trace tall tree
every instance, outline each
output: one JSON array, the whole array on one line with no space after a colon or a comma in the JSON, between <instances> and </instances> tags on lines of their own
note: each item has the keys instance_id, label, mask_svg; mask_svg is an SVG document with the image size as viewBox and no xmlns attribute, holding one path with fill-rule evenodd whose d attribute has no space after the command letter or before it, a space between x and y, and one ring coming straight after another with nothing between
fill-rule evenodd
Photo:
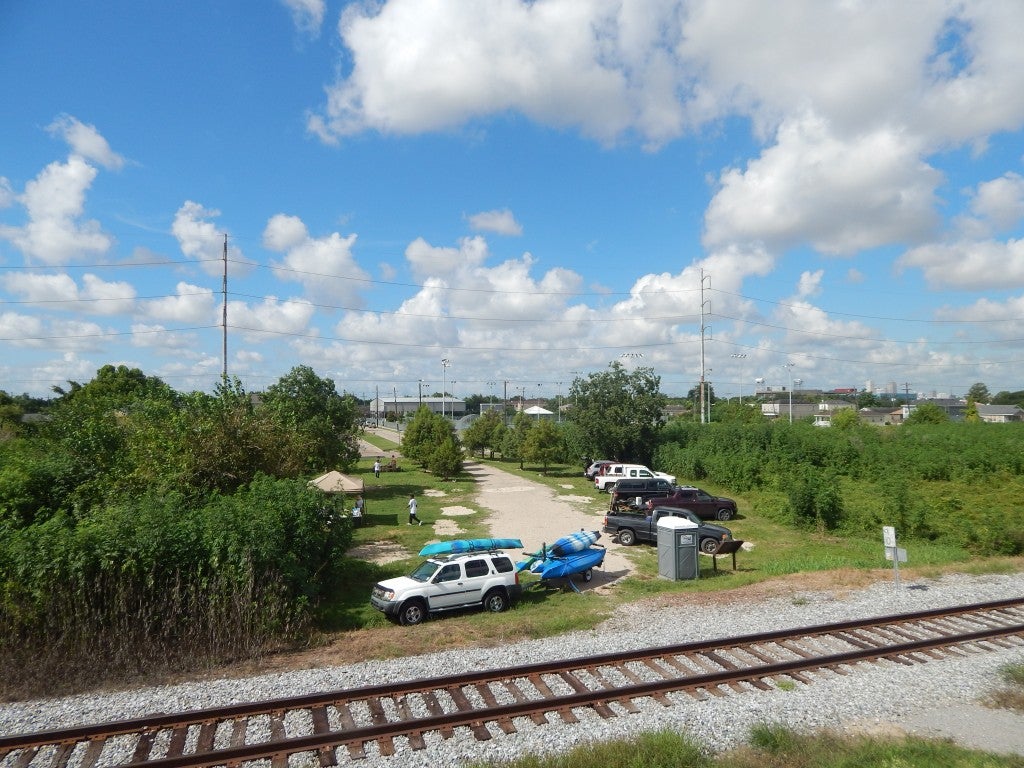
<instances>
[{"instance_id":1,"label":"tall tree","mask_svg":"<svg viewBox=\"0 0 1024 768\"><path fill-rule=\"evenodd\" d=\"M991 395L985 383L977 382L970 387L967 394L967 399L972 400L976 403L988 404L991 400Z\"/></svg>"},{"instance_id":2,"label":"tall tree","mask_svg":"<svg viewBox=\"0 0 1024 768\"><path fill-rule=\"evenodd\" d=\"M267 389L262 398L262 408L274 414L281 424L291 431L297 443L305 444L298 449L305 453L307 471L318 471L336 465L347 468L353 465L359 457L357 440L355 436L355 404L351 398L338 394L333 380L319 377L309 366L297 366Z\"/></svg>"},{"instance_id":3,"label":"tall tree","mask_svg":"<svg viewBox=\"0 0 1024 768\"><path fill-rule=\"evenodd\" d=\"M949 421L949 417L946 411L936 404L928 402L924 402L919 404L912 409L908 418L904 421L904 425L923 424L934 424L943 423Z\"/></svg>"},{"instance_id":4,"label":"tall tree","mask_svg":"<svg viewBox=\"0 0 1024 768\"><path fill-rule=\"evenodd\" d=\"M569 398L575 403L569 417L582 431L588 454L600 458L632 459L649 464L656 445L657 434L664 424L665 395L660 392L660 379L651 368L641 367L630 373L617 361L613 361L606 371L575 379L570 389Z\"/></svg>"},{"instance_id":5,"label":"tall tree","mask_svg":"<svg viewBox=\"0 0 1024 768\"><path fill-rule=\"evenodd\" d=\"M527 435L523 445L523 455L526 460L541 463L545 474L550 464L559 460L564 456L564 445L559 428L550 419L542 419L533 426Z\"/></svg>"}]
</instances>

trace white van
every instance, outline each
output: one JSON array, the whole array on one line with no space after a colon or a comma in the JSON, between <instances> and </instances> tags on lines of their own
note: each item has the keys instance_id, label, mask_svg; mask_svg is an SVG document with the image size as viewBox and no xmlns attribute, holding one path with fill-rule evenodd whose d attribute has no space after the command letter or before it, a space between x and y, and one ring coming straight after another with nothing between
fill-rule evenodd
<instances>
[{"instance_id":1,"label":"white van","mask_svg":"<svg viewBox=\"0 0 1024 768\"><path fill-rule=\"evenodd\" d=\"M624 478L637 479L663 479L674 485L676 477L665 473L655 472L643 465L629 464L614 464L606 467L603 474L598 474L594 479L595 485L598 491L607 491L611 485Z\"/></svg>"}]
</instances>

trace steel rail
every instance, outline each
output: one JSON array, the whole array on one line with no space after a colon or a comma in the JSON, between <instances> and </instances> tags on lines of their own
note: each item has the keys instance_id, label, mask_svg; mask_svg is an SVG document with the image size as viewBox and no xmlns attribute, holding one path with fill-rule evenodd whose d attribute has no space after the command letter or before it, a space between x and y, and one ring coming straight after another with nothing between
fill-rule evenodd
<instances>
[{"instance_id":1,"label":"steel rail","mask_svg":"<svg viewBox=\"0 0 1024 768\"><path fill-rule=\"evenodd\" d=\"M187 755L126 764L125 768L197 768L236 764L277 755L288 755L409 734L438 730L444 727L468 726L477 729L485 723L540 713L545 714L690 689L706 689L725 684L786 675L792 672L810 671L905 655L910 653L987 640L1008 635L1024 635L1024 623L1011 626L997 627L957 636L926 639L880 648L863 649L808 659L801 659L733 670L661 680L558 696L554 698L503 705L482 710L464 711L363 727L346 731L335 731L225 749L208 755Z\"/></svg>"},{"instance_id":2,"label":"steel rail","mask_svg":"<svg viewBox=\"0 0 1024 768\"><path fill-rule=\"evenodd\" d=\"M469 724L483 737L482 722L502 721L524 714L536 715L542 711L567 713L568 709L666 692L719 684L712 681L733 682L846 663L843 659L885 658L992 637L1024 634L1024 625L997 626L966 634L954 634L878 648L875 642L846 632L904 625L959 617L986 624L978 615L1003 614L994 620L1013 619L1014 610L1024 606L1024 599L1009 599L974 605L937 609L773 631L735 637L518 666L500 670L484 670L455 676L427 678L405 682L342 690L172 714L163 714L117 722L0 737L0 760L15 750L23 750L17 759L26 766L39 748L58 744L66 751L86 740L92 747L116 736L174 730L183 740L188 729L261 715L282 716L286 711L305 710L385 699L400 701L403 696L437 690L451 691L476 684L492 684L524 679L534 681L542 675L620 666L628 662L679 656L684 657L786 640L834 635L848 645L869 646L855 652L822 657L737 669L700 676L687 676L588 693L578 691L568 697L532 699L511 705L489 706L484 716L476 709L422 718L406 718L395 723L330 731L325 717L314 717L314 735L281 738L209 752L208 759L197 753L130 763L151 766L218 765L257 758L245 755L270 755L319 750L322 764L332 763L323 752L328 745L355 745L392 736ZM930 632L957 632L932 626Z\"/></svg>"}]
</instances>

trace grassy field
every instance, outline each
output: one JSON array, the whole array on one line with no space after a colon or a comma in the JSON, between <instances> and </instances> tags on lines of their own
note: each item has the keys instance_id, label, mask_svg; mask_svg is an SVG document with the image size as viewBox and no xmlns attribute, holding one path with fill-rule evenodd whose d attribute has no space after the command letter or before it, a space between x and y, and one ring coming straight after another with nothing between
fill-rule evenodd
<instances>
[{"instance_id":1,"label":"grassy field","mask_svg":"<svg viewBox=\"0 0 1024 768\"><path fill-rule=\"evenodd\" d=\"M699 580L673 581L658 577L656 548L642 544L629 551L636 571L607 594L527 590L524 599L515 608L515 619L471 611L417 628L417 642L426 643L422 648L449 647L454 633L486 644L549 636L573 629L591 628L612 613L618 604L654 595L731 590L794 574L829 574L849 587L891 575L891 566L885 561L880 531L872 537L843 537L798 531L755 514L751 500L735 496L741 514L727 524L734 534L752 545L737 555L737 569L732 571L730 557L720 557L716 572L709 557L700 557L701 574ZM369 593L375 581L407 573L419 562L416 552L435 535L430 524L441 517L440 507L463 506L474 510L475 482L467 475L444 482L404 460L399 472L383 472L378 480L372 474L373 458L362 458L358 469L367 487L367 525L356 530L355 545L387 545L407 556L382 566L358 559L349 560L351 588L326 610L325 631L368 629L387 634L397 629L367 603ZM900 571L905 578L935 577L948 572L981 573L1015 572L1024 569L1024 558L974 558L964 549L922 541L909 545L909 561ZM539 467L487 460L504 471L544 484L561 494L598 495L578 466L552 466L545 474ZM457 518L465 537L487 536L484 511ZM410 491L416 493L424 526L406 526L406 504ZM368 643L371 656L384 657L405 652L400 642ZM398 444L369 432L364 438L388 457ZM594 507L595 525L603 514L602 504ZM706 485L709 492L731 495L727 490ZM442 490L443 496L429 495Z\"/></svg>"}]
</instances>

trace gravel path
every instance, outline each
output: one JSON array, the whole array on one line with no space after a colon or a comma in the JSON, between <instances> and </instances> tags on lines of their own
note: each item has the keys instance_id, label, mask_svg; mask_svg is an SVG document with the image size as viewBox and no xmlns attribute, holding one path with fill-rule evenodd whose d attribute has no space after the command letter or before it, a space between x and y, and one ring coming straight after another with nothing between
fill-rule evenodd
<instances>
[{"instance_id":1,"label":"gravel path","mask_svg":"<svg viewBox=\"0 0 1024 768\"><path fill-rule=\"evenodd\" d=\"M566 484L564 494L558 494L545 485L527 480L484 463L470 461L465 463L465 470L480 482L479 504L490 512L487 521L493 537L520 537L526 550L531 552L539 550L542 545L579 530L600 530L609 500L608 494L593 492L589 495L574 494L572 485ZM594 571L593 580L587 584L576 579L577 588L599 590L631 573L631 566L624 547L603 534L598 543L607 549L603 568Z\"/></svg>"},{"instance_id":2,"label":"gravel path","mask_svg":"<svg viewBox=\"0 0 1024 768\"><path fill-rule=\"evenodd\" d=\"M641 647L691 641L1024 595L1024 574L977 576L950 575L936 580L906 578L898 590L890 579L859 589L837 588L806 590L781 585L768 598L737 591L712 604L705 595L628 604L595 630L492 648L470 649L262 676L75 696L51 701L28 701L0 706L0 733L20 732L356 686L527 663ZM1009 663L1024 664L1024 643L1010 648L908 666L884 662L862 665L854 675L816 674L814 684L697 701L686 695L671 696L676 705L668 708L646 699L638 702L639 713L605 720L588 711L580 711L578 725L554 723L537 728L529 720L517 721L518 733L506 737L495 727L491 741L478 742L467 730L448 740L427 736L428 749L416 752L399 743L396 756L384 759L371 751L362 768L404 768L462 764L471 759L508 759L526 752L553 752L597 740L634 735L641 730L669 728L687 732L716 751L743 743L753 723L782 723L802 730L829 727L876 733L909 732L954 738L967 745L1024 755L1024 716L981 709L977 704L998 680L998 668ZM491 510L495 535L519 535L529 547L594 523L595 517L583 511L594 503L551 499L551 492L516 477L476 464L469 469L485 482L479 504ZM622 554L610 548L606 576L616 577L629 563L610 564ZM516 610L505 615L515 622Z\"/></svg>"}]
</instances>

